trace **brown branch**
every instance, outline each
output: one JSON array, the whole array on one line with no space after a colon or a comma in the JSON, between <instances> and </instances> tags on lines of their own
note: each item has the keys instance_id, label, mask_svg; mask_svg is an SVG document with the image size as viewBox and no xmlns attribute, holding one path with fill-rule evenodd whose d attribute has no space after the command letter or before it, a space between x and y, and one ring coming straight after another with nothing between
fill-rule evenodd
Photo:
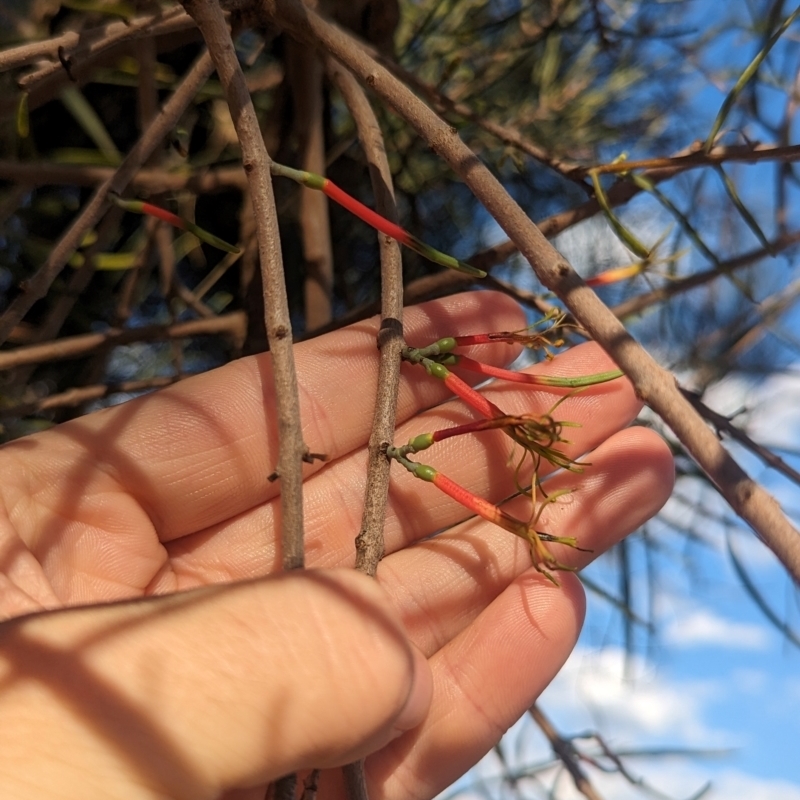
<instances>
[{"instance_id":1,"label":"brown branch","mask_svg":"<svg viewBox=\"0 0 800 800\"><path fill-rule=\"evenodd\" d=\"M96 241L83 252L84 262L69 278L64 291L57 296L49 309L43 322L36 327L27 344L50 342L55 339L82 292L87 288L95 272L94 256L107 247L117 233L123 214L120 209L112 208L98 227ZM28 383L36 366L35 363L24 369L16 371L9 383L10 385L21 386Z\"/></svg>"},{"instance_id":2,"label":"brown branch","mask_svg":"<svg viewBox=\"0 0 800 800\"><path fill-rule=\"evenodd\" d=\"M458 137L457 133L385 69L368 56L356 41L296 0L262 0L264 11L293 35L326 50L343 63L411 125L465 182L530 263L540 281L560 298L588 332L613 358L633 383L639 396L664 419L738 515L750 525L779 558L796 581L800 582L800 534L785 517L775 499L748 476L723 447L678 389L673 376L654 361L565 260L549 243L542 233L490 172Z\"/></svg>"},{"instance_id":3,"label":"brown branch","mask_svg":"<svg viewBox=\"0 0 800 800\"><path fill-rule=\"evenodd\" d=\"M403 300L402 256L398 243L384 236L379 236L381 267L381 322L377 343L380 353L376 400L373 422L368 448L368 461L361 529L356 539L356 569L374 577L384 552L384 527L390 479L390 464L386 456L386 447L393 441L400 376L401 353L404 343L402 322ZM339 90L355 123L360 143L368 161L376 208L379 214L392 221L398 220L390 167L380 126L364 92L353 76L334 59L327 57L325 61L326 69L333 83ZM349 798L353 800L366 800L368 797L363 760L346 765L343 769Z\"/></svg>"},{"instance_id":4,"label":"brown branch","mask_svg":"<svg viewBox=\"0 0 800 800\"><path fill-rule=\"evenodd\" d=\"M181 9L168 9L170 10L123 21L115 21L99 26L81 31L69 31L42 41L27 43L0 51L0 73L45 59L49 60L54 68L61 69L59 50L71 57L77 53L88 55L99 52L121 42L161 32L157 26L167 23L171 26L178 22L181 26L178 30L193 27L194 23ZM31 73L26 80L38 73ZM176 30L170 26L169 32Z\"/></svg>"},{"instance_id":5,"label":"brown branch","mask_svg":"<svg viewBox=\"0 0 800 800\"><path fill-rule=\"evenodd\" d=\"M700 154L696 154L693 147L669 157L638 162L629 162L624 165L628 172L637 165L653 164L653 168L641 174L654 184L667 180L690 169L724 163L728 160L750 162L774 159L789 159L800 158L800 147L784 148L772 145L749 146L714 148L710 153L701 155L708 160L703 163ZM593 198L573 208L552 215L536 223L542 234L549 239L577 224L598 214L601 210L599 204ZM467 259L468 263L487 271L519 252L513 241L507 240ZM622 179L614 183L606 192L606 198L610 207L615 208L628 202L644 190L630 181Z\"/></svg>"},{"instance_id":6,"label":"brown branch","mask_svg":"<svg viewBox=\"0 0 800 800\"><path fill-rule=\"evenodd\" d=\"M175 339L199 335L227 335L232 337L236 350L240 348L243 342L246 329L246 318L244 312L238 311L219 316L166 325L154 325L121 329L112 328L102 332L65 337L52 341L22 346L11 350L0 351L0 371L27 365L82 357L101 349L132 343Z\"/></svg>"},{"instance_id":7,"label":"brown branch","mask_svg":"<svg viewBox=\"0 0 800 800\"><path fill-rule=\"evenodd\" d=\"M549 742L557 758L562 762L572 778L576 788L589 800L603 800L591 783L579 763L580 755L570 740L562 737L537 705L533 705L528 711Z\"/></svg>"},{"instance_id":8,"label":"brown branch","mask_svg":"<svg viewBox=\"0 0 800 800\"><path fill-rule=\"evenodd\" d=\"M78 248L86 233L95 226L109 206L107 197L110 192L122 193L137 171L167 134L172 130L200 87L211 74L213 67L208 53L202 53L189 70L178 88L165 104L152 124L137 142L114 173L98 187L84 208L55 245L46 261L33 276L24 283L22 291L12 302L0 318L0 344L6 341L10 333L37 300L45 296L53 281L61 271L69 258Z\"/></svg>"},{"instance_id":9,"label":"brown branch","mask_svg":"<svg viewBox=\"0 0 800 800\"><path fill-rule=\"evenodd\" d=\"M395 427L397 395L399 388L401 353L404 343L402 326L403 304L402 263L400 247L394 240L379 235L381 262L381 327L377 337L380 356L376 403L370 440L364 510L357 542L356 568L373 576L383 555L383 530L388 493L390 464L385 455L385 447L392 442ZM377 212L391 221L398 221L390 168L381 131L376 117L363 91L351 74L334 59L328 58L326 64L329 74L342 95L356 125L360 143L367 158Z\"/></svg>"},{"instance_id":10,"label":"brown branch","mask_svg":"<svg viewBox=\"0 0 800 800\"><path fill-rule=\"evenodd\" d=\"M329 322L332 314L333 272L333 254L330 225L328 199L322 192L299 186L300 203L298 219L300 227L305 276L304 285L304 313L306 330L312 330ZM292 96L294 133L299 143L299 169L318 174L324 174L326 167L324 122L323 69L317 53L309 53L307 46L290 39L286 43L286 76Z\"/></svg>"},{"instance_id":11,"label":"brown branch","mask_svg":"<svg viewBox=\"0 0 800 800\"><path fill-rule=\"evenodd\" d=\"M583 168L579 165L553 156L546 150L531 142L517 130L498 124L475 112L465 103L454 100L441 90L427 83L410 71L405 69L396 62L377 55L377 60L407 85L418 91L439 113L448 112L471 122L492 135L500 141L525 153L565 178L576 183L587 192L591 192L591 188L583 180L585 176Z\"/></svg>"},{"instance_id":12,"label":"brown branch","mask_svg":"<svg viewBox=\"0 0 800 800\"><path fill-rule=\"evenodd\" d=\"M769 449L759 444L733 423L730 418L715 411L706 405L699 394L690 390L682 389L683 394L701 415L713 425L719 435L724 432L759 457L762 461L800 486L800 473Z\"/></svg>"},{"instance_id":13,"label":"brown branch","mask_svg":"<svg viewBox=\"0 0 800 800\"><path fill-rule=\"evenodd\" d=\"M44 397L37 400L0 408L0 418L23 417L41 413L59 408L76 407L88 402L104 398L117 393L130 393L165 387L187 376L167 376L109 384L103 384L72 388L60 393Z\"/></svg>"},{"instance_id":14,"label":"brown branch","mask_svg":"<svg viewBox=\"0 0 800 800\"><path fill-rule=\"evenodd\" d=\"M89 80L95 69L105 63L112 63L118 48L127 46L125 40L133 37L122 34L109 43L102 41L98 42L91 52L85 54L78 52L71 54L62 51L60 59L54 64L48 64L42 69L21 78L18 83L28 97L28 107L31 111L52 100L56 99L64 88L72 83L82 84ZM135 33L149 36L174 34L183 30L185 36L197 36L192 30L194 23L183 14L150 25L141 27ZM19 97L13 94L0 97L0 115L8 114L15 109L19 101Z\"/></svg>"},{"instance_id":15,"label":"brown branch","mask_svg":"<svg viewBox=\"0 0 800 800\"><path fill-rule=\"evenodd\" d=\"M269 167L270 163L257 118L223 13L215 0L183 0L184 7L196 22L211 53L229 107L241 148L244 168L247 174L257 229L262 276L267 338L270 345L275 385L279 449L277 471L281 481L282 550L284 570L304 567L302 483L302 464L307 452L302 436L297 382L292 347L292 332L285 285L275 204Z\"/></svg>"},{"instance_id":16,"label":"brown branch","mask_svg":"<svg viewBox=\"0 0 800 800\"><path fill-rule=\"evenodd\" d=\"M198 194L220 192L232 188L245 189L248 184L241 165L196 171L170 171L160 168L147 168L140 170L128 183L134 189L150 195L185 190ZM37 161L23 162L0 160L0 180L14 181L38 186L58 185L93 186L107 182L115 171L112 167L66 165Z\"/></svg>"},{"instance_id":17,"label":"brown branch","mask_svg":"<svg viewBox=\"0 0 800 800\"><path fill-rule=\"evenodd\" d=\"M717 146L707 153L702 150L703 144L697 142L686 152L670 156L630 161L622 161L589 167L578 167L578 171L583 177L591 171L600 174L619 174L639 170L645 170L644 176L650 179L662 179L687 170L733 162L756 163L769 160L788 163L800 160L800 145L750 144L745 145Z\"/></svg>"}]
</instances>

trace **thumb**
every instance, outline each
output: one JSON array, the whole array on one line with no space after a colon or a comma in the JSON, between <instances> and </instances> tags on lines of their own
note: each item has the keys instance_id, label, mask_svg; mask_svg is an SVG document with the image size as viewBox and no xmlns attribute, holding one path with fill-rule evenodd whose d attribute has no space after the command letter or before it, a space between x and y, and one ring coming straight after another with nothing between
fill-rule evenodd
<instances>
[{"instance_id":1,"label":"thumb","mask_svg":"<svg viewBox=\"0 0 800 800\"><path fill-rule=\"evenodd\" d=\"M377 583L352 571L314 571L118 604L71 609L12 620L0 626L0 718L0 775L18 775L28 796L45 796L55 788L59 797L91 797L88 787L115 789L108 796L196 798L217 796L222 790L259 784L304 767L332 767L363 757L421 721L430 703L432 681L426 661L409 644Z\"/></svg>"}]
</instances>

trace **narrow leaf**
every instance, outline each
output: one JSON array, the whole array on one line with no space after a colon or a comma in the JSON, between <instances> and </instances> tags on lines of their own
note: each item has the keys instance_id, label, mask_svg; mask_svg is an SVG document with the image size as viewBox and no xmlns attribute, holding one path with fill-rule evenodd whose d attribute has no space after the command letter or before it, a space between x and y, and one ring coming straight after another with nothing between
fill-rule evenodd
<instances>
[{"instance_id":1,"label":"narrow leaf","mask_svg":"<svg viewBox=\"0 0 800 800\"><path fill-rule=\"evenodd\" d=\"M156 205L135 199L125 199L114 193L109 193L109 199L119 207L125 210L154 217L170 224L179 229L184 230L192 234L202 241L231 254L237 254L241 252L239 248L218 237L190 221Z\"/></svg>"},{"instance_id":2,"label":"narrow leaf","mask_svg":"<svg viewBox=\"0 0 800 800\"><path fill-rule=\"evenodd\" d=\"M328 197L377 230L434 263L480 278L486 277L486 272L439 251L423 242L395 223L385 218L342 190L328 179L314 173L292 169L273 161L270 168L273 175L291 179L310 189L321 191Z\"/></svg>"},{"instance_id":3,"label":"narrow leaf","mask_svg":"<svg viewBox=\"0 0 800 800\"><path fill-rule=\"evenodd\" d=\"M16 120L16 127L18 136L24 139L28 137L30 133L30 125L28 101L28 96L27 92L23 92L20 97L17 107Z\"/></svg>"},{"instance_id":4,"label":"narrow leaf","mask_svg":"<svg viewBox=\"0 0 800 800\"><path fill-rule=\"evenodd\" d=\"M649 259L650 255L650 250L643 244L627 229L613 212L604 191L598 174L593 170L589 173L592 181L595 193L595 197L599 206L604 213L613 231L626 247L638 256L645 259Z\"/></svg>"},{"instance_id":5,"label":"narrow leaf","mask_svg":"<svg viewBox=\"0 0 800 800\"><path fill-rule=\"evenodd\" d=\"M60 99L63 104L85 132L92 140L107 160L116 165L121 163L122 157L100 118L81 92L75 86L69 86L61 92Z\"/></svg>"},{"instance_id":6,"label":"narrow leaf","mask_svg":"<svg viewBox=\"0 0 800 800\"><path fill-rule=\"evenodd\" d=\"M636 185L643 190L651 194L677 221L686 234L702 254L716 266L719 266L720 262L718 258L705 243L700 235L687 218L664 193L659 190L652 181L639 174L631 173L626 176Z\"/></svg>"},{"instance_id":7,"label":"narrow leaf","mask_svg":"<svg viewBox=\"0 0 800 800\"><path fill-rule=\"evenodd\" d=\"M745 222L758 239L764 248L771 256L776 257L776 252L766 237L755 219L743 203L739 197L734 184L720 164L714 168L721 178L726 192Z\"/></svg>"},{"instance_id":8,"label":"narrow leaf","mask_svg":"<svg viewBox=\"0 0 800 800\"><path fill-rule=\"evenodd\" d=\"M710 131L709 135L704 145L704 151L709 152L732 107L745 87L756 73L762 63L782 35L794 21L800 13L799 5L784 21L767 41L764 47L759 52L742 73L732 89L724 100Z\"/></svg>"}]
</instances>

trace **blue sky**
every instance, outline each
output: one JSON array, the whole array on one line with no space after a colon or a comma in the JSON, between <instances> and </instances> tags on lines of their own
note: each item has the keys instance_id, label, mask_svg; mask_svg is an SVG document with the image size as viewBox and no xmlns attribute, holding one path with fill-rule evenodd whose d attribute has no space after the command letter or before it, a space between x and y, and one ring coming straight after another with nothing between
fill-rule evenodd
<instances>
[{"instance_id":1,"label":"blue sky","mask_svg":"<svg viewBox=\"0 0 800 800\"><path fill-rule=\"evenodd\" d=\"M658 547L647 556L642 543L632 539L630 555L634 570L634 592L657 623L654 635L637 632L633 654L625 653L620 616L590 592L588 614L578 648L539 704L563 735L597 730L615 750L656 748L698 751L698 755L625 759L629 771L666 796L689 799L710 782L706 797L730 800L800 800L800 648L786 642L744 591L726 548L729 535L754 582L774 609L800 636L800 596L773 555L741 524L715 492L697 479L681 479L677 493L647 530ZM718 412L730 415L745 407L746 413L737 419L758 442L775 448L797 470L800 465L800 418L800 361L794 361L780 374L767 379L735 374L709 389L704 401ZM595 218L557 238L554 243L580 272L628 263L632 259L601 219ZM772 235L774 165L729 169L745 202ZM797 525L800 520L800 489L741 448L726 441L739 463L774 494ZM552 750L528 717L510 731L502 746L512 768L549 762ZM696 117L685 120L688 143L706 135L730 83L714 87L699 70L694 79ZM493 753L456 786L459 796L505 797L513 792L498 781L504 767ZM644 242L655 242L673 222L657 205L646 200L620 213ZM708 56L707 66L729 68L733 77L755 54L754 42L732 32ZM559 800L581 797L566 775L555 770L519 784L522 796L545 797L555 783ZM602 798L618 800L651 796L617 776L587 769ZM715 234L713 223L702 231L716 251L726 258L753 246L756 241L746 229L734 248ZM797 277L796 258L791 254L761 266L773 281L788 283ZM618 579L613 557L594 564L587 575L616 595ZM697 25L705 29L709 22L702 14L720 15L720 7L746 20L744 4L695 3ZM782 113L786 96L764 90L759 96L769 117ZM796 309L783 318L783 329L800 340L800 319ZM702 261L695 253L682 260L683 274L697 268ZM695 529L702 542L690 545L677 531L682 528ZM777 59L788 57L782 45L798 50L791 38L774 50ZM747 129L750 138L771 141L766 131ZM793 211L789 226L800 227L800 213ZM692 386L692 374L680 374L681 381ZM541 289L529 276L527 289ZM800 23L789 31L796 39ZM514 272L515 281L529 271Z\"/></svg>"},{"instance_id":2,"label":"blue sky","mask_svg":"<svg viewBox=\"0 0 800 800\"><path fill-rule=\"evenodd\" d=\"M652 594L657 633L651 638L640 636L633 656L623 649L619 616L605 602L589 593L588 613L579 645L555 681L540 698L540 706L563 735L598 731L615 751L659 749L697 751L696 755L624 759L630 772L669 798L689 798L710 782L708 797L729 800L800 800L800 649L787 643L744 592L728 557L725 537L735 519L714 491L693 479L680 484L682 498L671 500L649 530L663 548L651 566L658 577ZM707 398L725 413L746 403L754 409L750 428L768 443L800 441L800 374L774 379L754 388L751 381L733 375ZM775 608L800 630L797 596L776 558L748 531L739 529L734 532L737 552ZM532 721L526 717L504 739L505 754L516 769L550 760L550 747ZM500 798L511 793L498 780L504 769L493 753L457 786L463 793ZM620 777L587 768L601 797L622 800L649 796ZM735 448L737 459L782 499L800 501L796 488L760 470L755 459ZM594 581L614 592L616 571L612 559L599 560L587 573ZM688 554L674 528L692 525L700 530L705 543ZM634 590L642 593L646 579L642 546L633 542ZM560 800L580 797L564 773L558 780ZM540 791L552 785L558 771L550 770L526 786ZM697 525L698 507L720 517ZM692 557L692 571L683 568L687 555Z\"/></svg>"}]
</instances>

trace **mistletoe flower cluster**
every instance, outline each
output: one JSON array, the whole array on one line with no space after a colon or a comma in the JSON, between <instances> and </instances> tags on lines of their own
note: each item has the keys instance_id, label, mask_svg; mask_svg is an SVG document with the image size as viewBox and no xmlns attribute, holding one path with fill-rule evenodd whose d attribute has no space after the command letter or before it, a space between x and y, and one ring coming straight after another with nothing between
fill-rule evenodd
<instances>
[{"instance_id":1,"label":"mistletoe flower cluster","mask_svg":"<svg viewBox=\"0 0 800 800\"><path fill-rule=\"evenodd\" d=\"M405 348L403 356L406 361L421 366L429 375L443 381L450 391L483 417L465 424L417 435L405 445L387 448L387 456L403 466L416 477L431 483L473 513L528 542L534 567L557 585L551 571L572 569L557 559L547 547L548 542L578 548L575 537L558 537L537 528L544 507L569 490L547 495L541 487L539 473L542 460L570 472L580 472L583 465L574 460L559 447L570 442L563 435L564 428L575 427L576 423L555 419L553 413L564 397L545 414L508 414L452 372L449 367L456 365L481 375L497 379L545 387L565 387L577 391L584 387L613 380L623 374L618 370L571 378L522 373L494 367L455 353L456 348L499 342L516 343L543 348L550 358L549 346L561 345L561 341L554 341L549 337L561 324L561 317L550 315L539 324L549 325L545 331L529 330L444 338L424 348ZM533 476L529 487L521 486L517 476L516 489L532 498L532 513L527 522L509 514L495 504L476 495L433 467L413 460L409 456L428 449L436 443L456 436L479 433L488 430L502 430L521 448L523 455L517 466L516 477L525 459L530 458L533 465Z\"/></svg>"}]
</instances>

